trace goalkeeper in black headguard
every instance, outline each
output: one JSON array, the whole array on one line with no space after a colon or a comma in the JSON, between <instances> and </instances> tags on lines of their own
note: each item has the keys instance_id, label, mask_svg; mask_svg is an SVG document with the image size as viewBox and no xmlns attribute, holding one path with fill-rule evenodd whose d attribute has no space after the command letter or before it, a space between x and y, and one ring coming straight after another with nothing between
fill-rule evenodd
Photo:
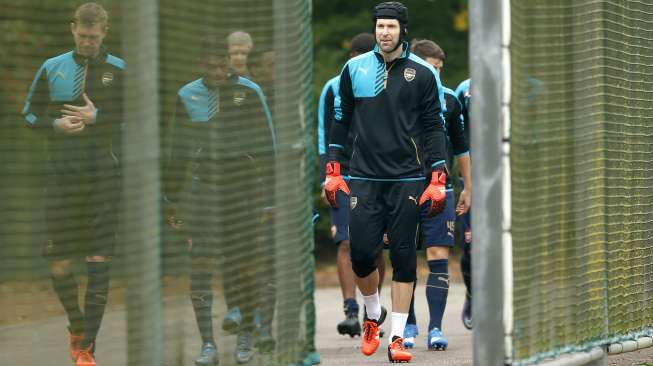
<instances>
[{"instance_id":1,"label":"goalkeeper in black headguard","mask_svg":"<svg viewBox=\"0 0 653 366\"><path fill-rule=\"evenodd\" d=\"M379 346L379 326L386 318L386 310L381 307L377 288L379 279L376 263L377 254L382 250L382 240L386 227L389 234L390 257L393 265L392 288L392 325L388 355L391 362L408 362L412 357L403 344L403 335L416 274L416 239L419 220L420 204L430 203L429 215L437 214L444 208L446 197L445 191L446 171L445 154L446 144L442 114L443 92L437 73L430 64L410 53L406 38L408 20L406 7L398 2L385 2L375 6L373 18L377 45L374 50L348 61L341 74L339 94L335 101L335 118L331 131L325 188L326 196L332 206L337 206L336 191L341 190L350 195L350 233L352 266L365 304L367 315L363 326L362 351L365 355L372 355ZM340 174L340 162L350 129L354 137L349 167L349 186ZM431 170L428 177L424 175L423 162ZM425 189L426 178L431 182Z\"/></svg>"}]
</instances>

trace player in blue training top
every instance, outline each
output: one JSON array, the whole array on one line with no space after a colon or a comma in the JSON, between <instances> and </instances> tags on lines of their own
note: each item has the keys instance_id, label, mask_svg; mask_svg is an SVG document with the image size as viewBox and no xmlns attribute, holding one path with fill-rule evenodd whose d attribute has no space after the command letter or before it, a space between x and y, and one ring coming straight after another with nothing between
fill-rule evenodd
<instances>
[{"instance_id":1,"label":"player in blue training top","mask_svg":"<svg viewBox=\"0 0 653 366\"><path fill-rule=\"evenodd\" d=\"M121 136L123 93L122 85L124 61L108 53L101 47L108 30L108 15L103 7L95 3L85 3L76 9L70 26L75 44L74 50L46 60L38 71L28 93L23 112L27 125L43 133L47 141L46 150L47 191L45 196L47 228L47 240L42 251L48 261L54 290L62 304L70 323L70 355L77 366L94 366L95 339L100 327L108 297L110 261L112 257L121 190L119 156L122 143ZM78 302L78 286L73 273L73 260L77 258L85 258L88 277L83 313Z\"/></svg>"},{"instance_id":2,"label":"player in blue training top","mask_svg":"<svg viewBox=\"0 0 653 366\"><path fill-rule=\"evenodd\" d=\"M267 186L274 186L274 159L276 151L275 135L269 111L260 88L253 82L229 71L225 44L220 37L207 37L202 44L202 61L203 77L187 84L179 90L171 143L171 154L166 167L165 189L167 200L177 203L181 188L189 169L193 180L192 192L183 217L187 223L192 238L191 257L191 298L203 345L195 365L217 365L218 357L212 324L212 273L215 266L214 259L220 255L222 262L237 262L240 266L232 266L236 274L222 268L223 276L238 283L240 291L234 302L238 304L242 317L236 344L235 358L238 363L248 363L253 356L252 339L255 329L255 310L260 308L262 324L270 324L274 309L274 275L268 276L274 264L265 238L271 231L270 210L273 206L274 196L265 191ZM259 349L263 352L274 350L274 342L269 329L261 329L257 337Z\"/></svg>"},{"instance_id":3,"label":"player in blue training top","mask_svg":"<svg viewBox=\"0 0 653 366\"><path fill-rule=\"evenodd\" d=\"M337 326L338 334L346 334L352 337L361 334L361 328L358 318L359 306L356 300L356 285L350 257L349 226L349 206L348 197L342 192L337 192L336 197L339 208L330 207L331 227L331 232L334 242L338 246L337 259L338 277L343 297L345 318ZM338 93L340 76L338 75L327 82L321 92L318 108L318 149L320 160L320 177L323 186L326 175L325 167L328 160L327 154L328 148L328 134L334 119L334 104L335 98ZM375 43L374 35L370 33L361 33L352 38L350 49L350 57L354 57L373 50ZM385 269L385 260L381 251L377 259L380 280L379 289L382 285ZM348 153L344 153L341 163L341 174L347 179L349 162ZM350 152L352 136L350 134L345 150ZM325 193L323 189L322 193L324 198Z\"/></svg>"},{"instance_id":4,"label":"player in blue training top","mask_svg":"<svg viewBox=\"0 0 653 366\"><path fill-rule=\"evenodd\" d=\"M471 246L472 242L471 219L471 210L460 216L459 221L463 235L463 251L461 259L461 268L466 289L466 297L462 313L462 319L464 326L468 329L472 329L472 308L471 304L472 298L471 273ZM469 112L471 100L470 85L470 78L459 84L455 92L456 95L461 104L463 117L465 120L465 133L468 146L470 145L470 138L471 120ZM465 178L460 181L461 189L466 189L471 186L471 182L470 178Z\"/></svg>"},{"instance_id":5,"label":"player in blue training top","mask_svg":"<svg viewBox=\"0 0 653 366\"><path fill-rule=\"evenodd\" d=\"M416 275L416 244L421 204L430 202L429 214L434 215L442 211L446 202L445 185L446 175L444 122L442 118L443 92L437 73L431 65L411 53L405 40L408 19L406 6L398 2L384 2L375 7L373 15L377 45L374 50L349 60L341 73L338 97L335 102L335 119L330 132L329 157L325 187L326 196L332 206L337 208L336 192L341 190L350 195L350 221L351 259L358 286L362 294L367 314L363 327L362 352L366 355L374 354L379 345L379 326L385 319L387 311L380 305L376 260L382 248L383 233L388 229L390 257L393 265L392 300L393 307L391 332L388 354L390 362L408 362L412 357L403 344L403 336ZM341 174L341 162L350 132L353 136L349 169L350 180L348 186ZM424 190L425 177L423 168L425 164L430 170L427 175L431 182Z\"/></svg>"},{"instance_id":6,"label":"player in blue training top","mask_svg":"<svg viewBox=\"0 0 653 366\"><path fill-rule=\"evenodd\" d=\"M427 337L427 348L434 350L446 350L449 341L442 335L442 321L447 299L449 284L448 264L449 250L454 244L454 229L456 214L461 215L468 211L471 203L471 187L469 186L461 192L457 206L455 208L452 182L447 178L447 204L444 211L435 217L426 217L426 210L422 210L421 230L422 242L426 248L426 255L429 268L429 274L426 285L426 295L430 318ZM462 106L452 90L444 87L446 107L445 117L448 140L447 164L452 167L454 159L459 169L460 175L466 179L471 179L471 170L468 146L466 142L462 114ZM411 47L412 52L431 64L440 74L446 57L444 52L435 42L428 40L421 40L412 42ZM413 299L406 328L404 334L407 347L413 347L415 337L418 333L415 316Z\"/></svg>"}]
</instances>

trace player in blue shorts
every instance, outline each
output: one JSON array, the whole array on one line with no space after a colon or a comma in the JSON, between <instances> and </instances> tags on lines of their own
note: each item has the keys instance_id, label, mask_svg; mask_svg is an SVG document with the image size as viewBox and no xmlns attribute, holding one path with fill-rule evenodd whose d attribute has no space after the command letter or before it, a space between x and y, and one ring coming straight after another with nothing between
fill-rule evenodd
<instances>
[{"instance_id":1,"label":"player in blue shorts","mask_svg":"<svg viewBox=\"0 0 653 366\"><path fill-rule=\"evenodd\" d=\"M421 224L422 243L426 248L426 255L429 268L429 274L426 286L426 294L430 317L427 340L427 348L435 350L446 350L449 341L442 334L442 320L447 300L449 284L448 265L449 250L454 244L454 232L456 213L460 215L468 211L471 201L471 190L469 186L461 192L458 205L454 205L453 186L449 178L446 184L446 198L447 202L445 210L435 217L426 217L426 209L422 209ZM464 132L464 121L462 115L462 107L455 94L451 89L444 87L446 107L445 118L448 141L447 165L451 166L454 159L458 166L461 176L467 179L471 176L470 159ZM411 48L412 52L434 66L438 73L442 70L446 56L442 49L435 42L428 40L419 40L412 43ZM418 331L416 324L413 299L406 328L404 334L406 347L412 347Z\"/></svg>"},{"instance_id":2,"label":"player in blue shorts","mask_svg":"<svg viewBox=\"0 0 653 366\"><path fill-rule=\"evenodd\" d=\"M338 192L336 196L338 203L338 208L330 207L331 227L331 232L334 243L338 246L337 263L339 281L343 297L343 307L346 318L337 325L338 334L345 334L353 337L362 333L358 317L359 309L355 294L356 286L350 258L349 226L349 198L342 192ZM320 159L320 165L321 181L323 186L326 175L326 169L328 145L328 132L331 127L334 117L334 101L339 89L340 74L327 82L323 88L320 96L318 108L318 148ZM352 38L350 46L350 58L373 50L375 43L374 35L370 33L361 33ZM381 252L377 261L381 280L385 271L385 261ZM348 173L348 161L345 157L341 163L341 173L346 177ZM347 143L347 148L351 149L351 139Z\"/></svg>"},{"instance_id":3,"label":"player in blue shorts","mask_svg":"<svg viewBox=\"0 0 653 366\"><path fill-rule=\"evenodd\" d=\"M463 235L463 251L461 259L461 268L466 289L466 299L463 307L462 316L463 325L468 329L472 329L472 308L471 304L472 298L471 273L471 247L472 241L471 218L471 210L459 216L459 221ZM463 117L465 121L465 132L466 140L469 147L470 143L469 137L471 125L471 120L469 113L471 100L470 85L470 78L459 84L455 92L456 95L461 104L462 108ZM467 186L471 186L471 180L467 179L461 179L460 183L462 190Z\"/></svg>"}]
</instances>

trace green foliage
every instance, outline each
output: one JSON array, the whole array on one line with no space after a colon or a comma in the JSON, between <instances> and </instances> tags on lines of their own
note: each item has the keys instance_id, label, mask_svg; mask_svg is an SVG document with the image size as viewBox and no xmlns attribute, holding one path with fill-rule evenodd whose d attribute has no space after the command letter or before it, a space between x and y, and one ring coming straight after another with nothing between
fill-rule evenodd
<instances>
[{"instance_id":1,"label":"green foliage","mask_svg":"<svg viewBox=\"0 0 653 366\"><path fill-rule=\"evenodd\" d=\"M373 32L373 26L371 18L371 11L379 1L358 1L354 2L341 0L333 1L315 1L313 12L314 58L314 95L318 95L325 82L340 72L348 57L349 40L358 33L365 32ZM468 49L467 32L456 31L454 27L454 17L467 9L467 1L459 0L441 0L435 1L409 0L403 2L408 8L409 18L408 33L409 39L430 39L441 45L447 56L442 77L443 84L451 88L456 88L457 84L468 77Z\"/></svg>"}]
</instances>

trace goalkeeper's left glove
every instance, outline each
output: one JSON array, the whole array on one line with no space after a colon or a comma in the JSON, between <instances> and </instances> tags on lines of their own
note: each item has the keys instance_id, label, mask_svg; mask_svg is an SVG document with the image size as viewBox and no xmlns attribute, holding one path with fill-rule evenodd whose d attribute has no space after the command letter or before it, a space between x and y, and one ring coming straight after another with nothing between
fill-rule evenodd
<instances>
[{"instance_id":1,"label":"goalkeeper's left glove","mask_svg":"<svg viewBox=\"0 0 653 366\"><path fill-rule=\"evenodd\" d=\"M420 197L419 206L430 200L430 207L427 213L428 218L434 216L440 213L445 209L446 203L446 173L441 170L433 170L430 183Z\"/></svg>"}]
</instances>

